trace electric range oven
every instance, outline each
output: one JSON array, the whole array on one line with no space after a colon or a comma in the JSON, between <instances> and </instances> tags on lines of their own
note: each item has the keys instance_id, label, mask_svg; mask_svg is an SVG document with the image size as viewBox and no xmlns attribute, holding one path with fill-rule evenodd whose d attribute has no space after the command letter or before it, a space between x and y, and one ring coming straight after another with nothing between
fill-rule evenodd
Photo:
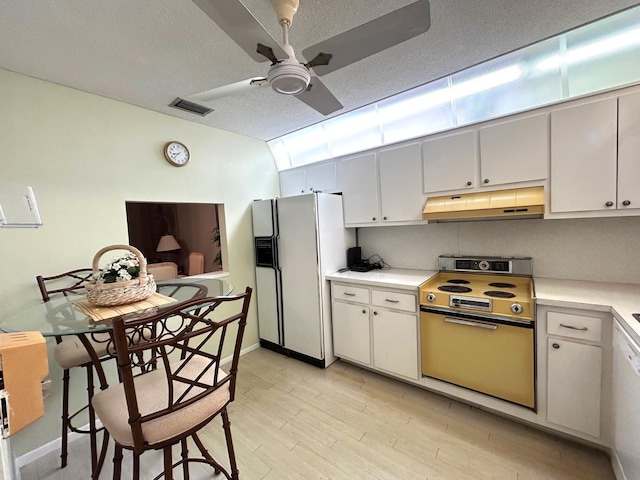
<instances>
[{"instance_id":1,"label":"electric range oven","mask_svg":"<svg viewBox=\"0 0 640 480\"><path fill-rule=\"evenodd\" d=\"M420 286L421 322L421 357L422 375L443 381L536 410L535 381L535 301L530 257L474 257L440 256L439 261L439 273Z\"/></svg>"}]
</instances>

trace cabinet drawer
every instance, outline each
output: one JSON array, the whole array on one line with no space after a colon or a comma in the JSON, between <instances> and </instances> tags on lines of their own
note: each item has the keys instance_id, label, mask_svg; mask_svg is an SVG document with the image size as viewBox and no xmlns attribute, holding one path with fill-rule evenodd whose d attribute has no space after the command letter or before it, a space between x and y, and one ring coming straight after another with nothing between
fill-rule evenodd
<instances>
[{"instance_id":1,"label":"cabinet drawer","mask_svg":"<svg viewBox=\"0 0 640 480\"><path fill-rule=\"evenodd\" d=\"M333 285L333 299L346 300L352 302L368 304L369 302L369 289L365 288L345 285Z\"/></svg>"},{"instance_id":2,"label":"cabinet drawer","mask_svg":"<svg viewBox=\"0 0 640 480\"><path fill-rule=\"evenodd\" d=\"M372 290L372 299L371 301L372 305L395 309L410 312L416 312L417 309L416 304L416 296L413 294L399 293L380 290Z\"/></svg>"},{"instance_id":3,"label":"cabinet drawer","mask_svg":"<svg viewBox=\"0 0 640 480\"><path fill-rule=\"evenodd\" d=\"M558 312L547 312L547 330L548 334L574 338L597 342L601 341L602 320L598 318Z\"/></svg>"}]
</instances>

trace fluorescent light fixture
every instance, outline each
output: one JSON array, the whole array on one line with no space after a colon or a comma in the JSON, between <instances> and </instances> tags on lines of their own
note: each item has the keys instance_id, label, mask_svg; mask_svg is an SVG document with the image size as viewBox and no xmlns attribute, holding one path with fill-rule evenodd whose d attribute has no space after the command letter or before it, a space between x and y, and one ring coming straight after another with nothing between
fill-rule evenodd
<instances>
[{"instance_id":1,"label":"fluorescent light fixture","mask_svg":"<svg viewBox=\"0 0 640 480\"><path fill-rule=\"evenodd\" d=\"M313 163L322 159L330 158L329 149L326 138L320 124L319 124L294 132L283 137L281 137L284 145L288 152L291 159L292 167L300 166L309 163Z\"/></svg>"},{"instance_id":2,"label":"fluorescent light fixture","mask_svg":"<svg viewBox=\"0 0 640 480\"><path fill-rule=\"evenodd\" d=\"M285 170L292 167L292 163L290 158L289 153L282 140L282 138L278 138L273 140L268 141L267 143L275 160L278 171Z\"/></svg>"},{"instance_id":3,"label":"fluorescent light fixture","mask_svg":"<svg viewBox=\"0 0 640 480\"><path fill-rule=\"evenodd\" d=\"M432 92L416 99L419 100L421 105L434 106L482 92L514 81L518 79L522 76L522 68L518 65L513 65L478 77L450 86L444 90Z\"/></svg>"},{"instance_id":4,"label":"fluorescent light fixture","mask_svg":"<svg viewBox=\"0 0 640 480\"><path fill-rule=\"evenodd\" d=\"M570 72L561 72L559 67L594 59L592 65L596 68L609 64L608 56L624 52L630 65L628 69L622 68L606 73L612 78L605 83L590 82L586 93L594 93L603 88L609 89L639 80L635 63L640 51L640 7L636 7L587 26L588 30L579 29L547 39L545 44L537 44L404 92L363 108L371 111L372 116L363 115L363 109L357 109L270 141L269 145L280 170L308 164L358 151L364 151L379 146L381 139L385 144L423 136L474 121L483 121L502 115L537 107L576 96L557 88L563 78L568 78ZM453 109L453 101L485 92L497 95L503 93L499 87L516 82L509 86L505 106L476 112L471 119L464 108L460 111ZM558 40L571 41L579 36L582 41L559 55ZM593 74L585 69L573 73L573 81ZM526 94L515 102L510 98L534 89L535 95ZM537 94L537 89L544 91L552 86L557 93ZM376 131L382 131L382 139L377 135ZM378 124L371 123L374 115Z\"/></svg>"},{"instance_id":5,"label":"fluorescent light fixture","mask_svg":"<svg viewBox=\"0 0 640 480\"><path fill-rule=\"evenodd\" d=\"M423 94L409 97L397 103L382 107L380 109L385 118L385 121L401 119L427 110L433 107L488 90L518 80L522 75L522 68L518 65L512 65L465 81Z\"/></svg>"},{"instance_id":6,"label":"fluorescent light fixture","mask_svg":"<svg viewBox=\"0 0 640 480\"><path fill-rule=\"evenodd\" d=\"M588 44L581 47L568 50L565 56L555 55L551 56L537 63L534 67L537 70L544 70L558 69L564 62L568 65L574 64L579 62L611 53L618 52L640 45L640 28L635 28Z\"/></svg>"},{"instance_id":7,"label":"fluorescent light fixture","mask_svg":"<svg viewBox=\"0 0 640 480\"><path fill-rule=\"evenodd\" d=\"M323 144L325 142L321 131L316 124L314 128L303 131L299 131L293 132L283 137L282 138L285 147L291 152L301 153L315 150L319 144Z\"/></svg>"},{"instance_id":8,"label":"fluorescent light fixture","mask_svg":"<svg viewBox=\"0 0 640 480\"><path fill-rule=\"evenodd\" d=\"M328 136L330 145L333 139L333 141L350 137L361 134L370 133L372 129L376 130L379 137L381 137L380 128L377 112L377 108L373 105L356 110L350 115L344 115L333 118L320 123Z\"/></svg>"}]
</instances>

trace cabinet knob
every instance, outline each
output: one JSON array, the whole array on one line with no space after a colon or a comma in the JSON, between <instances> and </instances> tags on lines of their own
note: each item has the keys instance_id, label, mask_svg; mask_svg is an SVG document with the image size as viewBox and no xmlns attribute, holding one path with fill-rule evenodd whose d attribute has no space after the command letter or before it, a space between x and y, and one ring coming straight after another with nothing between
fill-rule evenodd
<instances>
[{"instance_id":1,"label":"cabinet knob","mask_svg":"<svg viewBox=\"0 0 640 480\"><path fill-rule=\"evenodd\" d=\"M302 191L301 189L301 193L305 193L305 192L304 188Z\"/></svg>"},{"instance_id":2,"label":"cabinet knob","mask_svg":"<svg viewBox=\"0 0 640 480\"><path fill-rule=\"evenodd\" d=\"M373 315L378 315L378 313L379 312L375 311L374 310Z\"/></svg>"},{"instance_id":3,"label":"cabinet knob","mask_svg":"<svg viewBox=\"0 0 640 480\"><path fill-rule=\"evenodd\" d=\"M383 220L387 220L387 217L385 216L384 215Z\"/></svg>"},{"instance_id":4,"label":"cabinet knob","mask_svg":"<svg viewBox=\"0 0 640 480\"><path fill-rule=\"evenodd\" d=\"M559 349L560 347L561 346L557 343L553 343L552 346L555 349Z\"/></svg>"},{"instance_id":5,"label":"cabinet knob","mask_svg":"<svg viewBox=\"0 0 640 480\"><path fill-rule=\"evenodd\" d=\"M490 180L487 178L486 177L483 181L483 183L488 184Z\"/></svg>"},{"instance_id":6,"label":"cabinet knob","mask_svg":"<svg viewBox=\"0 0 640 480\"><path fill-rule=\"evenodd\" d=\"M622 205L627 206L628 206L632 203L628 200L624 200L622 203Z\"/></svg>"},{"instance_id":7,"label":"cabinet knob","mask_svg":"<svg viewBox=\"0 0 640 480\"><path fill-rule=\"evenodd\" d=\"M467 186L471 186L472 184L472 182L471 181L467 181L466 184Z\"/></svg>"},{"instance_id":8,"label":"cabinet knob","mask_svg":"<svg viewBox=\"0 0 640 480\"><path fill-rule=\"evenodd\" d=\"M365 314L366 312L365 308L364 310L363 308L362 313Z\"/></svg>"},{"instance_id":9,"label":"cabinet knob","mask_svg":"<svg viewBox=\"0 0 640 480\"><path fill-rule=\"evenodd\" d=\"M608 207L612 207L614 205L612 201L609 201L605 203L605 206Z\"/></svg>"},{"instance_id":10,"label":"cabinet knob","mask_svg":"<svg viewBox=\"0 0 640 480\"><path fill-rule=\"evenodd\" d=\"M372 217L372 220L375 221L376 221L376 217Z\"/></svg>"}]
</instances>

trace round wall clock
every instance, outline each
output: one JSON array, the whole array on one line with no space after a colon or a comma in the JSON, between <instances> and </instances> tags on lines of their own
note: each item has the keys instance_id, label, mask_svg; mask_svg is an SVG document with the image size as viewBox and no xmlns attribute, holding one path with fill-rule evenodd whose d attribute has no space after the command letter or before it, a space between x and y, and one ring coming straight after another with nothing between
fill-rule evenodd
<instances>
[{"instance_id":1,"label":"round wall clock","mask_svg":"<svg viewBox=\"0 0 640 480\"><path fill-rule=\"evenodd\" d=\"M189 151L185 145L180 142L176 141L172 141L167 143L164 147L164 154L167 161L172 165L178 167L185 166L189 161L190 155Z\"/></svg>"}]
</instances>

